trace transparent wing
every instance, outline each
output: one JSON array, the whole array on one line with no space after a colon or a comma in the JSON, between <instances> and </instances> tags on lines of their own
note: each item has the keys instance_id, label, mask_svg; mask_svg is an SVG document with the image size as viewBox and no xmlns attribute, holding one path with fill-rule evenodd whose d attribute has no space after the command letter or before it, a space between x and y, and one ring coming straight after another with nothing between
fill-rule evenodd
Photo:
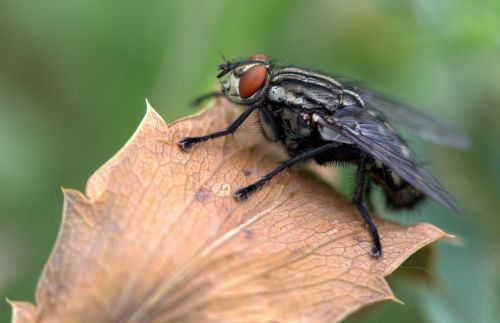
<instances>
[{"instance_id":1,"label":"transparent wing","mask_svg":"<svg viewBox=\"0 0 500 323\"><path fill-rule=\"evenodd\" d=\"M461 207L432 174L421 166L415 155L406 144L391 128L387 127L384 123L373 116L365 109L355 106L351 106L336 111L333 115L321 119L319 123L323 126L330 127L335 131L364 150L367 154L380 161L420 191L445 206L461 214Z\"/></svg>"},{"instance_id":2,"label":"transparent wing","mask_svg":"<svg viewBox=\"0 0 500 323\"><path fill-rule=\"evenodd\" d=\"M349 88L359 94L366 104L366 108L374 111L389 122L407 129L424 139L437 143L455 147L461 149L465 149L469 147L469 139L446 122L433 117L415 108L393 100L386 98L381 95L361 86L352 83L346 82Z\"/></svg>"}]
</instances>

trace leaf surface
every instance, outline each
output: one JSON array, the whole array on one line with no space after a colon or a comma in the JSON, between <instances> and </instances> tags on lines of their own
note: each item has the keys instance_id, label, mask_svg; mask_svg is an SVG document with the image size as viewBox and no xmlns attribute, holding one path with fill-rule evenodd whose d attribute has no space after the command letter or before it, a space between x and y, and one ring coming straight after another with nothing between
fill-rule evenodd
<instances>
[{"instance_id":1,"label":"leaf surface","mask_svg":"<svg viewBox=\"0 0 500 323\"><path fill-rule=\"evenodd\" d=\"M404 227L376 219L384 249L383 258L379 261L369 256L371 240L354 206L341 195L306 172L295 169L285 171L244 203L237 203L230 194L238 188L250 184L276 167L276 161L284 158L277 145L264 142L253 122L246 122L234 135L197 145L188 153L180 151L175 142L184 137L200 135L225 128L240 112L222 99L206 110L168 126L149 105L142 123L127 144L89 179L85 194L65 188L63 218L56 244L38 283L35 306L24 302L13 302L13 322L239 322L294 321L326 322L338 320L367 304L395 298L384 278L418 249L447 234L428 224Z\"/></svg>"}]
</instances>

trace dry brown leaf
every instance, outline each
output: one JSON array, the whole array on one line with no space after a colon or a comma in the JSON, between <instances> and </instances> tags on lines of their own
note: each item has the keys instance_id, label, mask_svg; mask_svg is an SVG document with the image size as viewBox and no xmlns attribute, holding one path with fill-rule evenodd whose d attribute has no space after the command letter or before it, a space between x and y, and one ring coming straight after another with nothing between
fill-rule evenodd
<instances>
[{"instance_id":1,"label":"dry brown leaf","mask_svg":"<svg viewBox=\"0 0 500 323\"><path fill-rule=\"evenodd\" d=\"M224 128L239 112L224 101L218 101L213 107L168 126L150 106L139 128L123 149L95 173L88 182L85 195L65 188L63 218L57 242L39 281L36 293L36 305L13 301L13 322L248 322L293 321L327 322L341 319L362 306L379 301L395 299L384 277L391 273L408 257L418 249L445 235L442 231L428 224L405 227L376 220L384 248L384 258L378 261L369 256L371 240L356 209L343 197L305 172L285 171L245 203L237 203L230 194L238 188L250 184L276 166L277 146L262 142L253 124L248 122L232 137L217 139L198 146L187 154L179 150L175 142L183 137L203 134Z\"/></svg>"}]
</instances>

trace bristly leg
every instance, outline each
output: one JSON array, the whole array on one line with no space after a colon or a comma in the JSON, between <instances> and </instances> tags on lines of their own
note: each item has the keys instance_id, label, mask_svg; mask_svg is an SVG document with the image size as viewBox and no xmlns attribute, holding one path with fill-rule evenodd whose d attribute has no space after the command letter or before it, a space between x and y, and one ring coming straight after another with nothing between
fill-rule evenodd
<instances>
[{"instance_id":1,"label":"bristly leg","mask_svg":"<svg viewBox=\"0 0 500 323\"><path fill-rule=\"evenodd\" d=\"M363 157L360 162L356 173L355 184L355 192L353 201L356 205L364 220L367 226L372 238L372 243L371 254L373 257L380 258L382 255L382 249L379 236L377 229L370 216L363 204L364 185L366 165L366 157Z\"/></svg>"},{"instance_id":2,"label":"bristly leg","mask_svg":"<svg viewBox=\"0 0 500 323\"><path fill-rule=\"evenodd\" d=\"M262 106L258 104L247 107L234 122L229 125L227 129L209 134L204 136L196 137L187 137L177 142L178 145L185 151L189 151L194 144L203 142L212 139L228 135L234 133L239 127L250 115L253 111L260 108Z\"/></svg>"},{"instance_id":3,"label":"bristly leg","mask_svg":"<svg viewBox=\"0 0 500 323\"><path fill-rule=\"evenodd\" d=\"M365 188L364 192L365 196L365 202L367 206L369 211L372 212L375 210L372 197L373 185L373 181L369 178L371 177L365 177Z\"/></svg>"},{"instance_id":4,"label":"bristly leg","mask_svg":"<svg viewBox=\"0 0 500 323\"><path fill-rule=\"evenodd\" d=\"M275 176L285 169L290 167L294 165L299 162L306 161L335 148L337 143L329 143L324 145L304 152L283 162L275 169L271 172L264 176L258 181L233 193L233 196L239 201L243 201L247 199L249 195L263 186L268 182Z\"/></svg>"}]
</instances>

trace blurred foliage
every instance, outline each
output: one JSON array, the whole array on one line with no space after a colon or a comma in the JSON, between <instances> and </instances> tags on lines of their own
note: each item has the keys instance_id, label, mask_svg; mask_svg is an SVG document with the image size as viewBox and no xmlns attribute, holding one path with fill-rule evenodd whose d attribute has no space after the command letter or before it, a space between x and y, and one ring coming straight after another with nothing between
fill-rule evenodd
<instances>
[{"instance_id":1,"label":"blurred foliage","mask_svg":"<svg viewBox=\"0 0 500 323\"><path fill-rule=\"evenodd\" d=\"M87 178L129 138L144 114L145 96L168 122L191 113L187 106L188 100L215 87L215 66L221 61L220 52L230 58L243 58L260 51L283 62L312 67L362 80L371 86L447 119L472 137L473 147L465 153L411 139L412 145L427 160L433 161L430 167L464 206L465 216L456 216L436 204L428 203L416 212L391 217L406 222L429 221L459 237L460 245L438 244L436 267L433 273L440 283L433 287L409 280L393 278L391 284L406 306L388 303L375 306L360 319L367 322L405 321L410 322L498 322L500 298L500 224L498 194L500 190L500 155L498 147L500 111L500 1L413 0L347 1L229 1L53 1L0 0L0 296L33 301L36 282L54 242L60 220L62 204L60 185L83 190ZM10 310L6 303L0 305L0 322L9 320Z\"/></svg>"}]
</instances>

